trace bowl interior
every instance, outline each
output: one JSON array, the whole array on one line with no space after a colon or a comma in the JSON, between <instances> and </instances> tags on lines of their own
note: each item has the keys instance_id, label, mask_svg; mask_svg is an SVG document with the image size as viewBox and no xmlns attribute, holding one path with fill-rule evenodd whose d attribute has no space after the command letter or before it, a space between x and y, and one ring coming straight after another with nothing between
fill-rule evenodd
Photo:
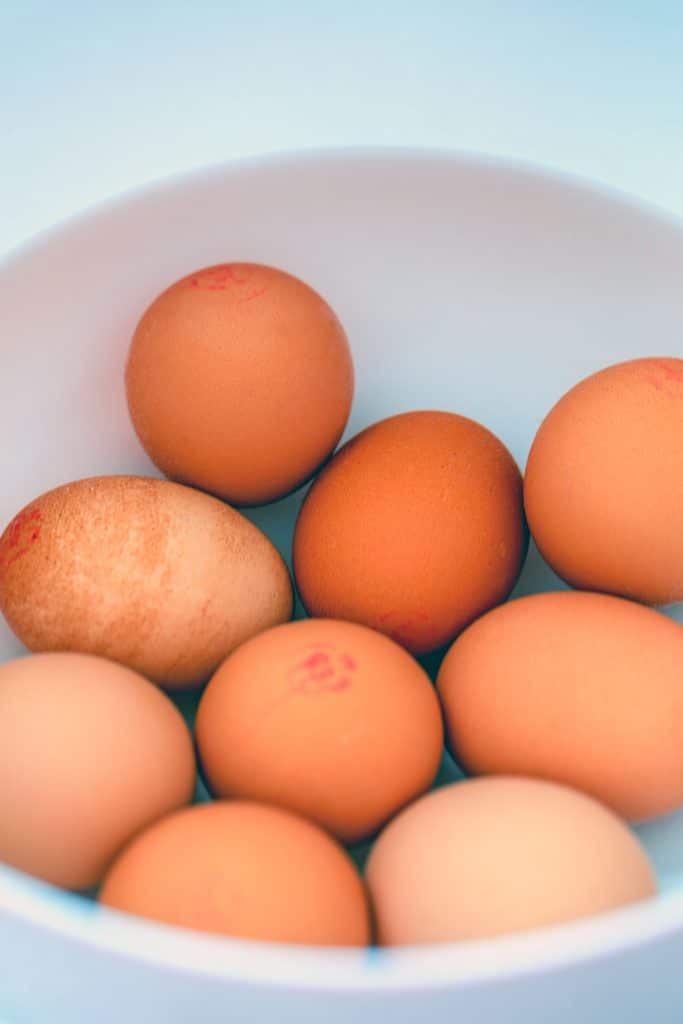
<instances>
[{"instance_id":1,"label":"bowl interior","mask_svg":"<svg viewBox=\"0 0 683 1024\"><path fill-rule=\"evenodd\" d=\"M0 301L4 363L0 426L6 439L0 507L2 525L28 500L58 483L93 474L128 472L158 475L137 442L127 417L122 372L129 340L138 317L154 296L174 279L204 264L235 259L271 263L302 277L326 297L346 326L356 366L357 388L347 435L390 413L417 408L444 408L481 420L505 442L523 468L534 431L553 402L579 378L612 362L643 355L682 355L683 313L680 288L683 263L683 228L662 216L602 191L501 163L438 153L363 151L304 155L245 162L152 187L89 212L36 239L0 264ZM654 861L665 894L683 890L683 812L638 828ZM292 529L303 491L247 515L272 537L288 561ZM532 548L515 594L563 587ZM5 660L24 651L4 623L0 621L0 657ZM50 900L49 888L37 885L29 893L35 909ZM0 868L0 905L17 878ZM665 611L683 622L683 605ZM445 761L442 782L453 771Z\"/></svg>"}]
</instances>

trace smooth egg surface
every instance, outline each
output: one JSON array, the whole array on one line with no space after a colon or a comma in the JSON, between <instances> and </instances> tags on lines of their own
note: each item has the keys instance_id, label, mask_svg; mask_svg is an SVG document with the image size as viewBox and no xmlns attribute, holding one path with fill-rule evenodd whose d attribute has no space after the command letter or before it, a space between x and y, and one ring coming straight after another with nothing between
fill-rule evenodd
<instances>
[{"instance_id":1,"label":"smooth egg surface","mask_svg":"<svg viewBox=\"0 0 683 1024\"><path fill-rule=\"evenodd\" d=\"M558 575L575 587L613 593L652 604L666 604L683 600L683 401L683 358L641 358L606 368L578 383L558 401L540 426L529 455L524 482L524 498L529 525L539 550Z\"/></svg>"},{"instance_id":2,"label":"smooth egg surface","mask_svg":"<svg viewBox=\"0 0 683 1024\"><path fill-rule=\"evenodd\" d=\"M95 885L121 847L142 828L190 800L195 786L196 768L190 733L176 707L158 688L126 667L90 655L63 653L29 655L0 665L0 860L54 884L71 889L84 889Z\"/></svg>"},{"instance_id":3,"label":"smooth egg surface","mask_svg":"<svg viewBox=\"0 0 683 1024\"><path fill-rule=\"evenodd\" d=\"M474 774L518 774L555 780L588 792L634 822L663 814L683 805L683 627L657 611L617 597L587 592L563 591L523 597L491 611L469 627L456 641L441 664L437 684L444 710L448 739L456 760Z\"/></svg>"},{"instance_id":4,"label":"smooth egg surface","mask_svg":"<svg viewBox=\"0 0 683 1024\"><path fill-rule=\"evenodd\" d=\"M584 794L551 783L520 778L493 777L456 783L433 792L412 804L388 825L374 846L365 869L372 898L379 942L384 945L436 943L478 939L536 928L606 911L651 897L657 892L653 870L639 842L617 816Z\"/></svg>"},{"instance_id":5,"label":"smooth egg surface","mask_svg":"<svg viewBox=\"0 0 683 1024\"><path fill-rule=\"evenodd\" d=\"M420 411L400 414L372 425L345 444L315 481L302 506L296 526L293 549L294 572L301 599L310 614L357 621L387 634L417 655L444 646L473 619L508 596L518 576L526 553L527 537L522 507L521 474L507 449L487 428L466 417L440 411Z\"/></svg>"},{"instance_id":6,"label":"smooth egg surface","mask_svg":"<svg viewBox=\"0 0 683 1024\"><path fill-rule=\"evenodd\" d=\"M140 441L156 465L169 477L210 492L238 505L263 504L290 492L307 480L339 442L350 412L354 378L350 348L340 321L325 300L303 281L279 269L251 263L226 263L197 270L175 283L154 300L140 320L130 346L125 378L129 411Z\"/></svg>"},{"instance_id":7,"label":"smooth egg surface","mask_svg":"<svg viewBox=\"0 0 683 1024\"><path fill-rule=\"evenodd\" d=\"M202 770L214 794L263 800L304 814L346 842L356 842L374 832L403 805L427 789L436 775L443 747L443 730L439 703L427 674L405 650L382 634L353 623L320 619L292 622L269 630L245 643L226 660L211 679L201 699L196 722L196 737Z\"/></svg>"},{"instance_id":8,"label":"smooth egg surface","mask_svg":"<svg viewBox=\"0 0 683 1024\"><path fill-rule=\"evenodd\" d=\"M365 946L370 940L370 918L364 885L347 853L329 836L309 821L277 808L238 800L198 805L169 816L147 829L123 851L106 877L100 896L103 905L180 927L250 939L330 946Z\"/></svg>"}]
</instances>

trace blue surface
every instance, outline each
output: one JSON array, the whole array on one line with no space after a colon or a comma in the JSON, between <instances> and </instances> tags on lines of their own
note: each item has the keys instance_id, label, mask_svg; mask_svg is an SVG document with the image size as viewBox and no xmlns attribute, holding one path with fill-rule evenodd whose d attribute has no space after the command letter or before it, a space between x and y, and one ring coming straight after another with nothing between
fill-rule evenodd
<instances>
[{"instance_id":1,"label":"blue surface","mask_svg":"<svg viewBox=\"0 0 683 1024\"><path fill-rule=\"evenodd\" d=\"M612 184L683 214L683 6L676 0L604 0L599 4L550 4L545 0L422 0L382 0L368 4L305 0L159 2L92 5L79 0L6 0L0 6L0 129L3 141L0 205L0 253L47 225L103 197L169 173L258 152L311 146L374 143L448 146L522 158Z\"/></svg>"}]
</instances>

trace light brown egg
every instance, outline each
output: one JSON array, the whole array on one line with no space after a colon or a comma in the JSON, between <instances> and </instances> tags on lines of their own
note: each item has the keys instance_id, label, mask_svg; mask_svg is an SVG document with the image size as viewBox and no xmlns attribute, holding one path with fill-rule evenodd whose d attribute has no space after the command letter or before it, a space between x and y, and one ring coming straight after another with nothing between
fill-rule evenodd
<instances>
[{"instance_id":1,"label":"light brown egg","mask_svg":"<svg viewBox=\"0 0 683 1024\"><path fill-rule=\"evenodd\" d=\"M285 563L265 535L239 513L208 495L167 481L131 476L111 476L81 480L58 488L36 499L17 515L0 538L0 607L10 626L31 651L70 650L105 656L128 666L171 688L201 683L233 648L256 632L289 618L292 610L291 585Z\"/></svg>"},{"instance_id":2,"label":"light brown egg","mask_svg":"<svg viewBox=\"0 0 683 1024\"><path fill-rule=\"evenodd\" d=\"M295 532L293 554L295 575L301 598L310 614L358 621L388 634L415 653L424 653L448 643L465 625L507 596L517 579L526 551L527 536L522 509L521 476L509 452L491 432L476 422L453 413L426 411L400 414L370 426L346 444L317 478L302 506Z\"/></svg>"},{"instance_id":3,"label":"light brown egg","mask_svg":"<svg viewBox=\"0 0 683 1024\"><path fill-rule=\"evenodd\" d=\"M553 408L540 426L530 452L524 482L525 505L531 531L542 555L559 575L574 587L609 592L658 605L683 600L683 442L683 358L643 358L608 367L575 385Z\"/></svg>"},{"instance_id":4,"label":"light brown egg","mask_svg":"<svg viewBox=\"0 0 683 1024\"><path fill-rule=\"evenodd\" d=\"M241 646L221 665L202 696L196 720L196 738L202 767L210 788L220 796L234 795L276 804L308 816L346 842L354 842L377 830L393 813L432 784L444 746L441 713L433 687L425 672L402 648L383 635L353 623L319 619L294 622L266 631Z\"/></svg>"},{"instance_id":5,"label":"light brown egg","mask_svg":"<svg viewBox=\"0 0 683 1024\"><path fill-rule=\"evenodd\" d=\"M348 419L353 393L353 368L348 343L341 324L327 303L306 283L278 269L250 263L229 263L198 270L175 283L155 300L141 318L131 344L126 371L126 388L132 422L149 456L167 476L223 497L235 504L259 504L276 499L304 483L337 445Z\"/></svg>"},{"instance_id":6,"label":"light brown egg","mask_svg":"<svg viewBox=\"0 0 683 1024\"><path fill-rule=\"evenodd\" d=\"M194 789L196 773L191 736L178 710L158 688L127 668L99 658L79 654L58 653L29 656L0 665L0 860L67 889L84 889L97 884L113 857L132 836L156 819L190 801Z\"/></svg>"},{"instance_id":7,"label":"light brown egg","mask_svg":"<svg viewBox=\"0 0 683 1024\"><path fill-rule=\"evenodd\" d=\"M450 745L457 760L472 773L536 776L565 783L590 793L629 820L640 820L666 813L683 804L683 627L658 612L620 598L592 593L568 591L527 596L495 609L474 623L458 638L442 663L437 683L443 706Z\"/></svg>"},{"instance_id":8,"label":"light brown egg","mask_svg":"<svg viewBox=\"0 0 683 1024\"><path fill-rule=\"evenodd\" d=\"M369 913L364 886L348 854L316 825L286 811L250 802L232 801L194 806L172 815L152 826L129 845L114 864L106 878L99 897L104 904L129 913L186 928L251 939L328 946L363 946L370 941Z\"/></svg>"},{"instance_id":9,"label":"light brown egg","mask_svg":"<svg viewBox=\"0 0 683 1024\"><path fill-rule=\"evenodd\" d=\"M373 904L378 940L383 945L434 943L478 939L550 925L602 912L651 897L656 893L655 875L638 840L615 815L588 796L548 782L498 777L460 782L432 792L407 808L387 826L373 847L365 871Z\"/></svg>"}]
</instances>

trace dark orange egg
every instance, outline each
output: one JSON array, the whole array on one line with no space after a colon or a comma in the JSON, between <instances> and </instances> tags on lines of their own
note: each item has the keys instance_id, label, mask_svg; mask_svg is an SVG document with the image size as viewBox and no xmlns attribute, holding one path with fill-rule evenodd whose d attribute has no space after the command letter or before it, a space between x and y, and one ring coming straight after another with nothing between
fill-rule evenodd
<instances>
[{"instance_id":1,"label":"dark orange egg","mask_svg":"<svg viewBox=\"0 0 683 1024\"><path fill-rule=\"evenodd\" d=\"M355 621L388 634L415 653L429 652L448 642L474 618L506 598L518 577L526 551L527 536L522 507L521 475L509 451L487 428L468 418L448 412L422 411L399 414L370 426L346 444L316 480L303 504L296 528L293 553L296 580L303 603L311 614Z\"/></svg>"}]
</instances>

